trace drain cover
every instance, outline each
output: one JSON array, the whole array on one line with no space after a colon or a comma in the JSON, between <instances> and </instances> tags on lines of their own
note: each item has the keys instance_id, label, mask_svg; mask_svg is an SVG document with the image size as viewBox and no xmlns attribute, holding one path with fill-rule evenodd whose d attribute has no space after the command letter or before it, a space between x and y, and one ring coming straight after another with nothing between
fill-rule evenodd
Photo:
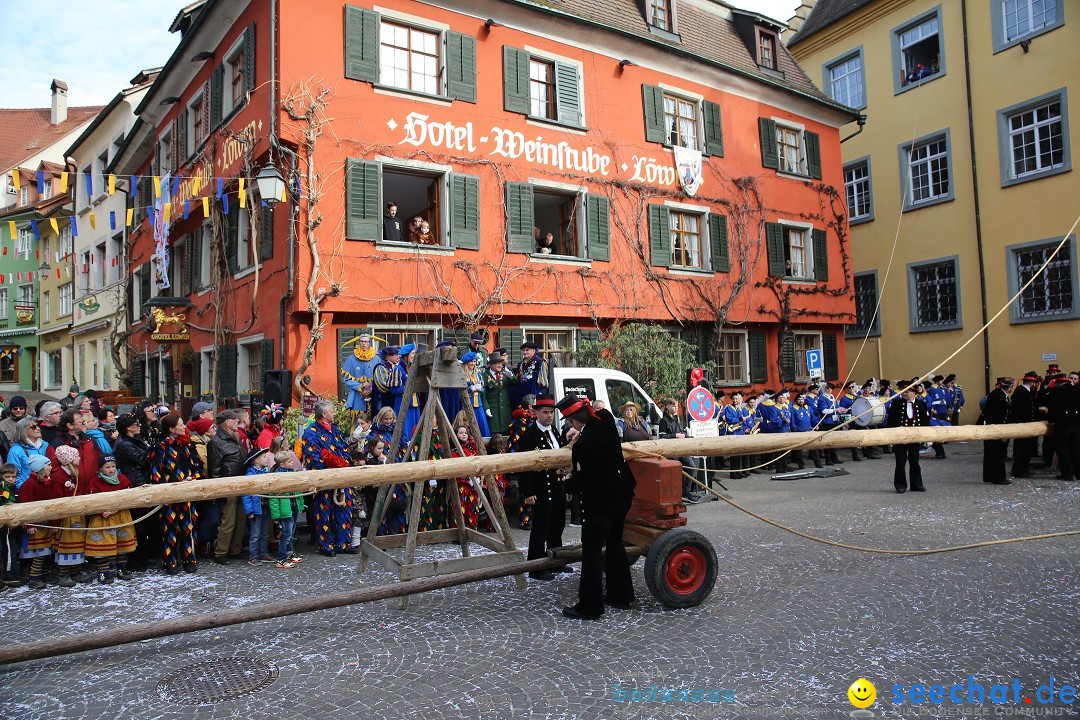
<instances>
[{"instance_id":1,"label":"drain cover","mask_svg":"<svg viewBox=\"0 0 1080 720\"><path fill-rule=\"evenodd\" d=\"M228 657L186 666L161 679L157 685L157 692L165 701L190 705L210 704L229 700L258 691L272 684L278 678L278 669L272 664L248 657Z\"/></svg>"}]
</instances>

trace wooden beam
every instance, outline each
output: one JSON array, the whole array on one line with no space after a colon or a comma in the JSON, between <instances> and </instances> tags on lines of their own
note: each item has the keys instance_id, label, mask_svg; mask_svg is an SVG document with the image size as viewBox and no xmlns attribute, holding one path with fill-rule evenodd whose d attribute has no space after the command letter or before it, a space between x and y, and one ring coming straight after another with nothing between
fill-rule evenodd
<instances>
[{"instance_id":1,"label":"wooden beam","mask_svg":"<svg viewBox=\"0 0 1080 720\"><path fill-rule=\"evenodd\" d=\"M179 502L194 501L250 494L275 494L347 487L362 487L417 482L432 479L480 476L570 467L571 448L562 449L465 457L377 466L366 466L212 479L153 485L106 493L19 504L10 504L0 508L0 525L14 526L66 517ZM628 460L638 457L730 456L777 452L798 445L803 449L843 448L925 442L975 441L1042 436L1049 432L1045 422L1032 423L1000 425L880 429L853 431L767 434L647 441L623 444L623 453Z\"/></svg>"}]
</instances>

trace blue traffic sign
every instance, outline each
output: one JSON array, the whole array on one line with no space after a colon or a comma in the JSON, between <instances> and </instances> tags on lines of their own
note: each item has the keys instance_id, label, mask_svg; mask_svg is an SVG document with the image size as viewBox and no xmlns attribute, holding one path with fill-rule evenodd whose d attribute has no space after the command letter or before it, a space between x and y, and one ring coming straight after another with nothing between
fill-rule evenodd
<instances>
[{"instance_id":1,"label":"blue traffic sign","mask_svg":"<svg viewBox=\"0 0 1080 720\"><path fill-rule=\"evenodd\" d=\"M686 407L688 415L694 420L702 422L710 420L713 418L716 409L715 400L711 392L701 387L694 387L687 396Z\"/></svg>"},{"instance_id":2,"label":"blue traffic sign","mask_svg":"<svg viewBox=\"0 0 1080 720\"><path fill-rule=\"evenodd\" d=\"M807 366L809 377L822 377L823 373L823 353L819 348L806 351Z\"/></svg>"}]
</instances>

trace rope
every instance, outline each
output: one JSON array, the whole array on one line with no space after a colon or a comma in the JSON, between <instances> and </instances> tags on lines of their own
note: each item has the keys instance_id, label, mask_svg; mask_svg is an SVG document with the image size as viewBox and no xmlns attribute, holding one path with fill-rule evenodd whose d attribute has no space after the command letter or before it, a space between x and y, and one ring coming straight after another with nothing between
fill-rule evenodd
<instances>
[{"instance_id":1,"label":"rope","mask_svg":"<svg viewBox=\"0 0 1080 720\"><path fill-rule=\"evenodd\" d=\"M119 528L128 527L132 526L150 517L159 511L164 505L159 504L143 516L124 524L109 526L107 529L111 530ZM30 527L66 531L64 530L87 532L91 530L90 528L55 526L47 525L36 523L31 523L27 525Z\"/></svg>"}]
</instances>

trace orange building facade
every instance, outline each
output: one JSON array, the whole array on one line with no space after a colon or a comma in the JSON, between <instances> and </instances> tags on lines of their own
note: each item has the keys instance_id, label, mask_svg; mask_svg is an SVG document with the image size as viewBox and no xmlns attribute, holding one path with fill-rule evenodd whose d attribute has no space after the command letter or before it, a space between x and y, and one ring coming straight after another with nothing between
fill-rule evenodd
<instances>
[{"instance_id":1,"label":"orange building facade","mask_svg":"<svg viewBox=\"0 0 1080 720\"><path fill-rule=\"evenodd\" d=\"M358 4L207 1L178 16L181 43L140 109L140 121L112 169L136 176L132 203L142 223L133 251L132 313L136 320L149 312L146 300L183 307L191 340L159 346L145 330L132 335L147 392L194 397L217 385L219 399L258 394L263 370L295 370L317 394L339 390L339 360L352 351L341 346L364 328L390 344L466 339L471 331L484 331L486 348L507 347L514 358L523 339L535 340L557 364L570 364L577 344L621 321L640 320L661 324L697 344L702 361L716 361L718 386L760 387L807 380L805 349L823 349L826 379L836 379L843 365L842 325L854 321L839 129L856 115L821 95L786 53L772 20L717 4L705 9L689 3L567 0L556 5L514 1ZM270 163L287 179L286 201L266 204L252 191L258 171ZM155 267L152 215L170 258L168 272ZM170 226L161 227L166 202Z\"/></svg>"}]
</instances>

